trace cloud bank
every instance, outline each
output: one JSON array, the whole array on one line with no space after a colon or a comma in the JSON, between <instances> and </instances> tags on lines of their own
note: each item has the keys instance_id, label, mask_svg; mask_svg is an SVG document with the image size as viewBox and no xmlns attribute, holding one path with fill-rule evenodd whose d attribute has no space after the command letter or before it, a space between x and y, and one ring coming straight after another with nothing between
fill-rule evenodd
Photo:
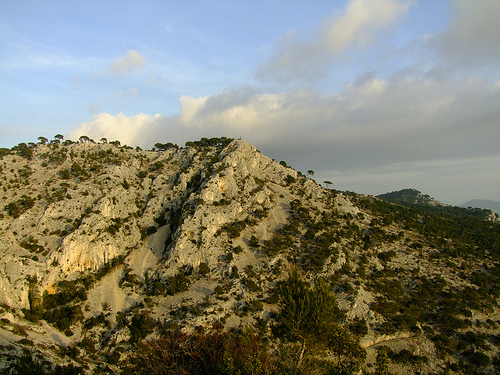
<instances>
[{"instance_id":1,"label":"cloud bank","mask_svg":"<svg viewBox=\"0 0 500 375\"><path fill-rule=\"evenodd\" d=\"M500 15L500 1L482 0L471 1L467 0L456 0L452 2L452 7L454 11L454 16L451 20L445 32L435 35L429 42L430 46L446 59L456 63L461 66L470 67L488 65L494 64L498 66L500 58L500 23L498 19Z\"/></svg>"},{"instance_id":2,"label":"cloud bank","mask_svg":"<svg viewBox=\"0 0 500 375\"><path fill-rule=\"evenodd\" d=\"M351 85L338 95L325 95L310 89L296 89L277 94L262 93L245 87L208 97L181 96L179 114L171 116L141 114L133 116L102 114L96 115L93 120L80 125L70 136L76 138L84 134L96 139L103 137L118 139L127 144L149 148L160 140L177 142L183 145L185 141L198 139L205 136L219 136L240 137L256 145L270 156L281 157L304 169L304 159L322 169L346 171L358 168L386 168L392 165L490 157L499 155L498 142L500 135L498 120L500 116L500 89L481 80L437 82L429 79L410 80L406 79L386 81L374 78L358 84Z\"/></svg>"}]
</instances>

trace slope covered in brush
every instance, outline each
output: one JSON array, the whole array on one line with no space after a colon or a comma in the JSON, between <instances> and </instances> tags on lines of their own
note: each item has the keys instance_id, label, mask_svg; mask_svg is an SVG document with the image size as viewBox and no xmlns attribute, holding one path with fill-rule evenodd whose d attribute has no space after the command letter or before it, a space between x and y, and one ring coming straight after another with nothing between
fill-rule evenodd
<instances>
[{"instance_id":1,"label":"slope covered in brush","mask_svg":"<svg viewBox=\"0 0 500 375\"><path fill-rule=\"evenodd\" d=\"M0 217L0 280L2 364L16 370L26 349L57 365L77 368L88 373L135 373L146 364L168 363L180 372L196 373L196 366L221 363L209 373L313 373L382 369L387 364L393 373L434 373L437 367L457 372L498 371L500 263L500 225L482 220L444 216L365 195L327 190L285 164L272 160L244 141L217 137L188 143L183 148L170 143L158 145L157 150L145 151L113 143L71 142L19 146L2 152L3 211ZM179 367L188 354L199 359L190 369ZM256 352L252 358L243 354L242 346ZM259 357L259 367L252 360Z\"/></svg>"},{"instance_id":2,"label":"slope covered in brush","mask_svg":"<svg viewBox=\"0 0 500 375\"><path fill-rule=\"evenodd\" d=\"M463 207L446 205L434 199L427 194L423 194L419 191L415 189L404 189L400 190L378 195L379 198L392 202L402 204L410 207L419 208L428 212L431 212L441 216L445 216L455 218L473 218L496 222L500 221L498 214L489 209L477 208L480 206Z\"/></svg>"}]
</instances>

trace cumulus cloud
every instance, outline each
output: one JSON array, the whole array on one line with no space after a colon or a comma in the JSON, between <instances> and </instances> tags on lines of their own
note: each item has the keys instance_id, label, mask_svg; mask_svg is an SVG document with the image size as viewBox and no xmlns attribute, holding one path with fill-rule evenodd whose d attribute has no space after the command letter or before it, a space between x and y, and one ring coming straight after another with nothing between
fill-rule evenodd
<instances>
[{"instance_id":1,"label":"cumulus cloud","mask_svg":"<svg viewBox=\"0 0 500 375\"><path fill-rule=\"evenodd\" d=\"M378 32L387 28L409 11L409 3L403 3L397 0L350 0L341 16L335 14L327 18L318 29L311 36L307 37L292 31L279 40L275 46L270 59L266 64L259 67L256 74L258 79L265 80L272 79L284 83L296 81L310 81L326 76L328 71L336 57L352 47L362 47L368 44L373 43Z\"/></svg>"},{"instance_id":2,"label":"cumulus cloud","mask_svg":"<svg viewBox=\"0 0 500 375\"><path fill-rule=\"evenodd\" d=\"M454 14L446 30L442 33L436 35L429 39L429 45L445 58L457 62L462 65L467 66L475 66L488 65L492 63L497 64L500 59L500 25L499 21L500 13L500 1L482 0L471 1L469 0L453 0L452 7Z\"/></svg>"},{"instance_id":3,"label":"cumulus cloud","mask_svg":"<svg viewBox=\"0 0 500 375\"><path fill-rule=\"evenodd\" d=\"M129 74L142 69L147 63L147 59L138 52L134 50L129 50L124 57L115 59L110 66L108 70L108 74L118 75Z\"/></svg>"},{"instance_id":4,"label":"cumulus cloud","mask_svg":"<svg viewBox=\"0 0 500 375\"><path fill-rule=\"evenodd\" d=\"M157 114L152 116L141 113L133 116L127 116L121 113L116 115L112 115L107 113L101 113L93 116L92 121L82 123L75 129L71 131L69 135L70 139L78 139L82 135L88 136L92 139L98 140L104 137L110 140L118 140L125 144L132 145L145 144L144 140L145 132L148 132L155 128L155 123L163 120L164 116Z\"/></svg>"}]
</instances>

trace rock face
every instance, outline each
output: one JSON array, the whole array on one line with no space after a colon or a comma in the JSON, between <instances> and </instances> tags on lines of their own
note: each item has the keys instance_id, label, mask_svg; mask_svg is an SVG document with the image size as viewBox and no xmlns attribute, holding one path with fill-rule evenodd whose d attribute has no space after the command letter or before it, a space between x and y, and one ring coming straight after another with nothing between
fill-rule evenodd
<instances>
[{"instance_id":1,"label":"rock face","mask_svg":"<svg viewBox=\"0 0 500 375\"><path fill-rule=\"evenodd\" d=\"M3 212L0 216L0 315L0 339L13 345L20 354L24 344L19 344L19 326L25 327L27 340L46 348L48 337L60 337L59 345L80 345L82 360L92 373L99 361L95 349L108 358L119 358L138 341L170 327L188 331L200 327L253 325L270 334L279 305L275 295L279 282L286 278L291 264L297 265L308 281L323 277L332 287L347 324L353 326L368 354L368 362L374 362L377 345L394 342L393 350L410 347L418 340L430 362L421 362L421 369L431 369L460 357L450 357L450 349L432 343L441 326L449 330L449 322L473 331L471 317L476 325L473 334L495 334L499 329L483 325L496 313L497 255L500 235L495 227L464 228L459 236L436 217L402 208L374 197L342 193L325 189L295 170L265 156L245 141L222 138L190 142L184 147L162 147L162 151L145 151L115 144L74 143L25 146L1 154ZM498 350L492 344L487 356L494 357ZM466 296L461 303L453 298L463 292ZM482 301L474 298L473 290L482 295ZM436 233L429 230L433 224L440 229ZM404 374L408 367L393 370ZM46 356L56 355L47 348ZM487 233L483 241L478 233ZM459 306L448 312L450 305Z\"/></svg>"},{"instance_id":2,"label":"rock face","mask_svg":"<svg viewBox=\"0 0 500 375\"><path fill-rule=\"evenodd\" d=\"M132 250L146 246L151 236L155 237L154 253L162 263L162 269L171 273L184 266L195 268L203 263L216 268L227 245L227 237L220 236L221 228L235 222L243 222L254 212L273 212L267 221L254 228L254 232L269 237L277 224L276 215L282 220L285 214L277 195L286 177L297 178L297 172L280 164L261 154L250 144L237 140L199 152L196 147L176 148L160 152L118 148L114 145L81 143L64 146L37 145L30 160L15 154L5 156L3 160L7 178L16 182L5 188L6 199L21 207L23 198L36 201L27 211L22 207L13 216L4 214L1 223L2 264L0 301L12 307L28 308L26 276L37 276L42 290L61 279L90 271L96 271L115 258L128 256ZM31 172L23 175L13 166ZM263 181L271 181L274 186L267 187Z\"/></svg>"}]
</instances>

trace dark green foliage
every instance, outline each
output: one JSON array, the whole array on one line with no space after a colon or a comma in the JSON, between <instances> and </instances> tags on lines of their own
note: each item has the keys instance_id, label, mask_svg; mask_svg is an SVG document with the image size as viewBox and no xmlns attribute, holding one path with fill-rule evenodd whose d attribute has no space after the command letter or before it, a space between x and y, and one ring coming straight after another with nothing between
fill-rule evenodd
<instances>
[{"instance_id":1,"label":"dark green foliage","mask_svg":"<svg viewBox=\"0 0 500 375\"><path fill-rule=\"evenodd\" d=\"M161 151L166 151L170 149L178 149L178 145L170 142L169 142L165 144L160 143L156 143L154 146L156 150Z\"/></svg>"},{"instance_id":2,"label":"dark green foliage","mask_svg":"<svg viewBox=\"0 0 500 375\"><path fill-rule=\"evenodd\" d=\"M292 245L292 238L279 233L275 233L272 239L263 241L263 248L267 255L270 256L277 255L281 251L286 249Z\"/></svg>"},{"instance_id":3,"label":"dark green foliage","mask_svg":"<svg viewBox=\"0 0 500 375\"><path fill-rule=\"evenodd\" d=\"M137 177L141 179L144 179L148 174L148 172L146 171L140 171L139 173L138 171Z\"/></svg>"},{"instance_id":4,"label":"dark green foliage","mask_svg":"<svg viewBox=\"0 0 500 375\"><path fill-rule=\"evenodd\" d=\"M188 141L185 145L189 147L215 147L224 148L228 146L233 140L233 138L219 137L221 138L211 138L209 139L204 137L197 141Z\"/></svg>"},{"instance_id":5,"label":"dark green foliage","mask_svg":"<svg viewBox=\"0 0 500 375\"><path fill-rule=\"evenodd\" d=\"M200 170L199 172L195 173L187 184L187 189L193 191L198 191L203 181L202 171Z\"/></svg>"},{"instance_id":6,"label":"dark green foliage","mask_svg":"<svg viewBox=\"0 0 500 375\"><path fill-rule=\"evenodd\" d=\"M30 160L32 159L33 150L24 143L19 143L18 145L13 147L11 150L12 151L16 151L18 155L27 159Z\"/></svg>"},{"instance_id":7,"label":"dark green foliage","mask_svg":"<svg viewBox=\"0 0 500 375\"><path fill-rule=\"evenodd\" d=\"M157 161L151 165L149 170L152 172L155 171L162 169L164 167L164 163L160 161Z\"/></svg>"},{"instance_id":8,"label":"dark green foliage","mask_svg":"<svg viewBox=\"0 0 500 375\"><path fill-rule=\"evenodd\" d=\"M222 229L227 232L229 237L231 238L235 238L239 237L241 232L246 228L246 222L244 221L238 221L233 223L224 225Z\"/></svg>"},{"instance_id":9,"label":"dark green foliage","mask_svg":"<svg viewBox=\"0 0 500 375\"><path fill-rule=\"evenodd\" d=\"M10 154L11 152L11 150L6 148L0 148L0 159L1 159L5 156Z\"/></svg>"},{"instance_id":10,"label":"dark green foliage","mask_svg":"<svg viewBox=\"0 0 500 375\"><path fill-rule=\"evenodd\" d=\"M410 351L406 349L404 349L396 353L393 352L389 354L389 356L394 362L398 363L407 364L411 364L416 365L421 364L428 363L428 358L424 356L415 355Z\"/></svg>"},{"instance_id":11,"label":"dark green foliage","mask_svg":"<svg viewBox=\"0 0 500 375\"><path fill-rule=\"evenodd\" d=\"M436 348L441 354L446 353L451 354L455 352L457 347L457 342L453 337L449 337L449 335L443 333L439 333L432 337L432 339Z\"/></svg>"},{"instance_id":12,"label":"dark green foliage","mask_svg":"<svg viewBox=\"0 0 500 375\"><path fill-rule=\"evenodd\" d=\"M242 282L249 290L253 292L257 292L262 290L260 286L253 280L250 278L244 278L242 281Z\"/></svg>"},{"instance_id":13,"label":"dark green foliage","mask_svg":"<svg viewBox=\"0 0 500 375\"><path fill-rule=\"evenodd\" d=\"M56 293L52 294L49 294L46 292L43 293L43 305L45 309L51 309L72 302L81 302L87 299L87 294L84 286L76 282L63 280L56 284Z\"/></svg>"},{"instance_id":14,"label":"dark green foliage","mask_svg":"<svg viewBox=\"0 0 500 375\"><path fill-rule=\"evenodd\" d=\"M78 305L70 306L72 305L63 305L63 306L53 309L49 311L44 311L42 316L44 320L56 326L60 331L64 331L68 329L74 323L83 319L83 314L80 306Z\"/></svg>"},{"instance_id":15,"label":"dark green foliage","mask_svg":"<svg viewBox=\"0 0 500 375\"><path fill-rule=\"evenodd\" d=\"M377 256L381 261L386 262L390 261L392 258L396 256L396 254L394 250L392 250L383 252L377 254Z\"/></svg>"},{"instance_id":16,"label":"dark green foliage","mask_svg":"<svg viewBox=\"0 0 500 375\"><path fill-rule=\"evenodd\" d=\"M14 202L12 202L5 206L5 208L4 208L11 217L16 218L17 218L22 214L34 206L35 200L27 195L22 195L21 198Z\"/></svg>"},{"instance_id":17,"label":"dark green foliage","mask_svg":"<svg viewBox=\"0 0 500 375\"><path fill-rule=\"evenodd\" d=\"M260 246L260 242L258 238L254 235L253 234L249 241L249 246L254 248L258 248Z\"/></svg>"},{"instance_id":18,"label":"dark green foliage","mask_svg":"<svg viewBox=\"0 0 500 375\"><path fill-rule=\"evenodd\" d=\"M92 329L94 327L99 325L103 326L105 325L107 321L105 316L104 313L101 312L99 315L92 317L85 321L84 326L85 329L88 330Z\"/></svg>"},{"instance_id":19,"label":"dark green foliage","mask_svg":"<svg viewBox=\"0 0 500 375\"><path fill-rule=\"evenodd\" d=\"M365 319L356 317L349 325L349 330L354 334L361 337L367 334L368 332L368 327Z\"/></svg>"},{"instance_id":20,"label":"dark green foliage","mask_svg":"<svg viewBox=\"0 0 500 375\"><path fill-rule=\"evenodd\" d=\"M168 281L167 294L172 295L188 290L190 283L189 279L185 274L185 273L182 269L178 269L177 273L174 276L168 277Z\"/></svg>"},{"instance_id":21,"label":"dark green foliage","mask_svg":"<svg viewBox=\"0 0 500 375\"><path fill-rule=\"evenodd\" d=\"M390 375L389 368L390 360L387 354L391 351L387 347L383 346L378 350L376 360L376 366L375 370L374 375Z\"/></svg>"},{"instance_id":22,"label":"dark green foliage","mask_svg":"<svg viewBox=\"0 0 500 375\"><path fill-rule=\"evenodd\" d=\"M286 184L288 185L292 184L296 182L296 178L290 175L287 175L285 179Z\"/></svg>"},{"instance_id":23,"label":"dark green foliage","mask_svg":"<svg viewBox=\"0 0 500 375\"><path fill-rule=\"evenodd\" d=\"M210 271L210 269L207 263L203 262L199 264L198 273L201 275L205 275L209 273Z\"/></svg>"},{"instance_id":24,"label":"dark green foliage","mask_svg":"<svg viewBox=\"0 0 500 375\"><path fill-rule=\"evenodd\" d=\"M136 311L136 313L134 314L128 327L130 331L130 337L129 341L133 344L136 344L143 339L149 334L154 331L156 324L154 320L147 314Z\"/></svg>"},{"instance_id":25,"label":"dark green foliage","mask_svg":"<svg viewBox=\"0 0 500 375\"><path fill-rule=\"evenodd\" d=\"M327 345L329 352L333 354L336 358L336 363L342 365L339 367L353 370L360 368L366 357L366 352L360 345L357 337L352 335L345 327L337 325L327 333Z\"/></svg>"},{"instance_id":26,"label":"dark green foliage","mask_svg":"<svg viewBox=\"0 0 500 375\"><path fill-rule=\"evenodd\" d=\"M297 268L293 268L290 272L287 280L283 281L279 287L280 306L281 310L277 318L280 324L274 332L278 335L282 335L290 341L290 347L294 352L288 362L287 371L302 373L309 373L310 369L318 366L330 374L350 374L360 370L366 356L366 351L360 347L358 337L352 334L346 326L340 324L342 315L336 304L336 300L327 283L321 279L315 280L312 286L303 280ZM322 361L318 358L325 357L327 353L335 358L333 364Z\"/></svg>"}]
</instances>

